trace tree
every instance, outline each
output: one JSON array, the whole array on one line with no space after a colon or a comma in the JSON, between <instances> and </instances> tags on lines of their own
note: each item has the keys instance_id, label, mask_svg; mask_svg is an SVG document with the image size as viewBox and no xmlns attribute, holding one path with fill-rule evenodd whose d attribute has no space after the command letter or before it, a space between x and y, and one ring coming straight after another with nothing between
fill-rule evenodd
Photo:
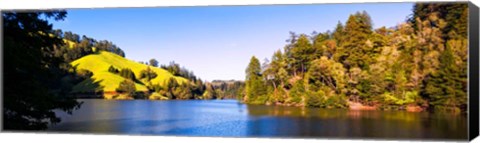
<instances>
[{"instance_id":1,"label":"tree","mask_svg":"<svg viewBox=\"0 0 480 143\"><path fill-rule=\"evenodd\" d=\"M277 51L276 51L272 57L272 60L268 67L263 73L267 78L266 79L271 83L275 90L276 88L277 90L277 86L279 86L283 87L285 81L286 81L288 74L286 70L286 66L287 66L285 55L279 50Z\"/></svg>"},{"instance_id":2,"label":"tree","mask_svg":"<svg viewBox=\"0 0 480 143\"><path fill-rule=\"evenodd\" d=\"M343 43L343 38L345 35L344 31L344 27L342 23L339 20L337 25L332 35L332 38L336 40L337 43Z\"/></svg>"},{"instance_id":3,"label":"tree","mask_svg":"<svg viewBox=\"0 0 480 143\"><path fill-rule=\"evenodd\" d=\"M416 3L413 8L413 12L412 16L407 20L413 24L415 30L421 30L417 25L428 19L432 13L438 13L438 18L444 20L448 22L444 29L442 29L442 33L441 37L446 40L458 38L467 38L468 34L467 32L468 22L467 23L468 17L468 3ZM450 34L453 32L454 34ZM436 23L431 23L434 24Z\"/></svg>"},{"instance_id":4,"label":"tree","mask_svg":"<svg viewBox=\"0 0 480 143\"><path fill-rule=\"evenodd\" d=\"M445 51L441 54L440 61L440 69L436 72L430 73L425 81L425 88L423 93L427 95L431 102L429 103L432 105L438 110L448 110L459 111L459 108L463 106L464 109L467 103L466 82L467 82L466 77L465 71L463 71L455 65L454 55L450 47L447 47Z\"/></svg>"},{"instance_id":5,"label":"tree","mask_svg":"<svg viewBox=\"0 0 480 143\"><path fill-rule=\"evenodd\" d=\"M128 79L127 79L123 81L122 81L116 89L116 91L121 93L126 94L133 97L135 93L136 89L135 84L132 80Z\"/></svg>"},{"instance_id":6,"label":"tree","mask_svg":"<svg viewBox=\"0 0 480 143\"><path fill-rule=\"evenodd\" d=\"M61 38L48 35L52 30L52 25L45 19L50 18L57 20L63 20L66 16L66 12L62 11L42 11L38 12L2 12L4 40L4 69L2 77L5 83L3 97L3 126L5 130L39 130L46 129L49 124L55 124L61 121L56 115L54 110L60 110L71 114L73 110L78 109L81 103L67 96L68 90L61 89L61 82L60 78L68 72L59 66L63 63L63 59L52 54L53 47L57 46L60 47L63 43Z\"/></svg>"},{"instance_id":7,"label":"tree","mask_svg":"<svg viewBox=\"0 0 480 143\"><path fill-rule=\"evenodd\" d=\"M320 58L322 56L329 56L330 54L328 48L331 48L327 44L328 41L331 41L330 34L329 32L324 32L326 33L321 33L317 35L313 42L313 46L314 50L313 53L309 53L311 54L311 56L310 60L312 60Z\"/></svg>"},{"instance_id":8,"label":"tree","mask_svg":"<svg viewBox=\"0 0 480 143\"><path fill-rule=\"evenodd\" d=\"M253 55L248 66L246 70L246 95L244 100L248 102L251 101L255 101L259 96L263 96L266 94L266 90L264 87L262 79L260 63L258 59L254 56Z\"/></svg>"},{"instance_id":9,"label":"tree","mask_svg":"<svg viewBox=\"0 0 480 143\"><path fill-rule=\"evenodd\" d=\"M303 80L299 80L294 83L292 88L289 92L289 96L287 100L287 102L292 103L302 103L303 101L304 96L306 93L305 89L304 82Z\"/></svg>"},{"instance_id":10,"label":"tree","mask_svg":"<svg viewBox=\"0 0 480 143\"><path fill-rule=\"evenodd\" d=\"M149 81L157 77L157 73L150 69L150 67L146 67L148 68L143 70L140 72L140 79L147 79L145 80Z\"/></svg>"},{"instance_id":11,"label":"tree","mask_svg":"<svg viewBox=\"0 0 480 143\"><path fill-rule=\"evenodd\" d=\"M149 60L149 65L154 67L158 67L158 61L157 60L152 58L152 59Z\"/></svg>"},{"instance_id":12,"label":"tree","mask_svg":"<svg viewBox=\"0 0 480 143\"><path fill-rule=\"evenodd\" d=\"M323 87L327 87L339 94L344 94L345 92L346 81L345 80L345 74L346 70L344 69L343 65L327 58L327 57L324 56L319 59L313 61L311 67L308 71L305 77L307 85L308 85L308 89L312 91L317 91L321 89Z\"/></svg>"},{"instance_id":13,"label":"tree","mask_svg":"<svg viewBox=\"0 0 480 143\"><path fill-rule=\"evenodd\" d=\"M108 70L108 71L112 73L116 74L120 73L118 72L120 71L111 65Z\"/></svg>"},{"instance_id":14,"label":"tree","mask_svg":"<svg viewBox=\"0 0 480 143\"><path fill-rule=\"evenodd\" d=\"M180 85L176 79L172 77L167 80L166 97L168 97L170 99L175 99L177 94L177 89Z\"/></svg>"},{"instance_id":15,"label":"tree","mask_svg":"<svg viewBox=\"0 0 480 143\"><path fill-rule=\"evenodd\" d=\"M183 83L185 84L181 84L178 88L179 90L176 96L178 98L176 99L181 99L186 100L184 99L189 99L193 98L192 89L192 85L188 83Z\"/></svg>"},{"instance_id":16,"label":"tree","mask_svg":"<svg viewBox=\"0 0 480 143\"><path fill-rule=\"evenodd\" d=\"M93 46L97 48L97 51L105 51L114 53L120 56L125 57L125 54L123 50L118 47L110 41L105 40L101 40L97 42L96 43L95 41Z\"/></svg>"},{"instance_id":17,"label":"tree","mask_svg":"<svg viewBox=\"0 0 480 143\"><path fill-rule=\"evenodd\" d=\"M300 72L303 74L308 68L310 60L311 62L314 58L315 60L315 55L312 54L315 53L315 49L313 48L311 43L306 35L302 34L298 39L291 50L292 53L293 65L295 75L298 73L296 72Z\"/></svg>"},{"instance_id":18,"label":"tree","mask_svg":"<svg viewBox=\"0 0 480 143\"><path fill-rule=\"evenodd\" d=\"M370 34L372 34L372 25L370 17L365 11L350 15L350 16L347 22L344 30L344 34L349 36L342 37L342 45L339 53L339 61L343 63L348 70L351 67L359 67L363 69L367 68L367 66L371 63L373 55L372 56L373 47L366 44L369 39Z\"/></svg>"},{"instance_id":19,"label":"tree","mask_svg":"<svg viewBox=\"0 0 480 143\"><path fill-rule=\"evenodd\" d=\"M70 40L70 41L78 43L79 41L80 43L80 36L77 34L70 32L72 31L68 31L64 33L64 37L66 40Z\"/></svg>"},{"instance_id":20,"label":"tree","mask_svg":"<svg viewBox=\"0 0 480 143\"><path fill-rule=\"evenodd\" d=\"M206 85L206 89L203 95L203 98L206 99L212 99L216 98L217 95L216 94L215 89L212 84L206 84L205 87Z\"/></svg>"},{"instance_id":21,"label":"tree","mask_svg":"<svg viewBox=\"0 0 480 143\"><path fill-rule=\"evenodd\" d=\"M163 65L160 67L168 71L174 75L176 76L180 76L180 72L181 74L180 69L181 71L180 65L176 63L173 61L171 61L168 66Z\"/></svg>"},{"instance_id":22,"label":"tree","mask_svg":"<svg viewBox=\"0 0 480 143\"><path fill-rule=\"evenodd\" d=\"M134 72L132 70L128 68L124 68L122 69L121 69L119 73L120 75L121 76L127 79L129 79L133 81L137 80L136 79Z\"/></svg>"},{"instance_id":23,"label":"tree","mask_svg":"<svg viewBox=\"0 0 480 143\"><path fill-rule=\"evenodd\" d=\"M345 25L339 21L333 32L315 32L310 36L291 32L283 51L276 51L270 61L264 62L262 67L256 58L252 57L246 71L246 83L244 93L244 100L248 103L278 103L288 105L302 105L311 107L330 108L347 108L347 100L377 107L381 109L404 109L411 106L423 108L432 108L438 110L465 111L467 99L467 78L468 48L466 32L468 11L466 3L457 4L447 3L438 4L420 3L415 5L412 16L406 23L400 24L393 28L381 27L373 31L370 16L365 12L360 12L350 15Z\"/></svg>"}]
</instances>

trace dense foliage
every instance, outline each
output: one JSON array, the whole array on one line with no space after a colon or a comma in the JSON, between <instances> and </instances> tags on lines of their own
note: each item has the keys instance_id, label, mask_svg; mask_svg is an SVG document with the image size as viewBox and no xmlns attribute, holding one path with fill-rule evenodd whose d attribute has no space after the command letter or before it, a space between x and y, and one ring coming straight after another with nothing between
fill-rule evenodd
<instances>
[{"instance_id":1,"label":"dense foliage","mask_svg":"<svg viewBox=\"0 0 480 143\"><path fill-rule=\"evenodd\" d=\"M366 11L358 12L349 16L345 24L339 22L333 32L315 33L311 35L290 33L288 43L283 50L276 51L270 60L262 66L256 57L252 57L246 71L245 102L256 104L272 104L306 106L328 108L346 108L351 103L373 106L382 109L404 109L411 106L429 109L455 111L466 110L467 98L467 19L468 11L466 3L439 3L435 4L421 3L414 6L412 16L404 23L392 28L381 27L377 29L372 29L372 20Z\"/></svg>"},{"instance_id":2,"label":"dense foliage","mask_svg":"<svg viewBox=\"0 0 480 143\"><path fill-rule=\"evenodd\" d=\"M215 90L215 91L217 94L217 98L224 99L224 98L233 99L238 98L236 99L241 99L243 94L243 90L245 85L243 81L227 80L213 80L211 83L211 84Z\"/></svg>"},{"instance_id":3,"label":"dense foliage","mask_svg":"<svg viewBox=\"0 0 480 143\"><path fill-rule=\"evenodd\" d=\"M73 61L89 54L92 54L101 51L106 51L114 53L123 57L125 57L124 51L111 42L106 40L97 40L83 35L81 39L78 34L73 33L69 31L63 32L59 29L52 31L52 34L59 38L64 39L65 44L61 46L55 47L54 53L58 56L63 56L66 61L69 62Z\"/></svg>"},{"instance_id":4,"label":"dense foliage","mask_svg":"<svg viewBox=\"0 0 480 143\"><path fill-rule=\"evenodd\" d=\"M134 73L131 69L127 68L124 68L120 70L119 75L127 79L134 81L136 80L135 74Z\"/></svg>"},{"instance_id":5,"label":"dense foliage","mask_svg":"<svg viewBox=\"0 0 480 143\"><path fill-rule=\"evenodd\" d=\"M129 96L133 96L135 93L136 89L135 85L133 81L129 79L127 79L125 80L119 84L118 88L116 90L117 92L129 95Z\"/></svg>"},{"instance_id":6,"label":"dense foliage","mask_svg":"<svg viewBox=\"0 0 480 143\"><path fill-rule=\"evenodd\" d=\"M58 118L53 110L57 109L70 113L75 109L79 107L80 103L66 95L70 90L68 85L71 85L70 80L61 80L65 76L70 76L73 74L66 70L65 58L56 56L52 51L57 47L63 46L62 40L57 37L51 36L47 33L52 33L52 25L46 20L49 18L56 20L63 20L67 12L59 11L27 12L8 12L4 11L2 14L3 24L4 60L3 77L4 83L9 83L3 85L3 129L12 130L33 130L46 129L49 124L54 124L60 122L60 118Z\"/></svg>"}]
</instances>

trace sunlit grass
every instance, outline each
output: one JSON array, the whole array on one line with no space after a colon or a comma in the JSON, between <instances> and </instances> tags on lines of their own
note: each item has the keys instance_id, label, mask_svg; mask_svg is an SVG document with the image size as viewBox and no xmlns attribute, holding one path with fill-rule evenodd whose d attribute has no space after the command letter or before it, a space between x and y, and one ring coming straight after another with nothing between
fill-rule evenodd
<instances>
[{"instance_id":1,"label":"sunlit grass","mask_svg":"<svg viewBox=\"0 0 480 143\"><path fill-rule=\"evenodd\" d=\"M112 66L120 70L123 68L130 68L134 73L137 78L140 77L140 72L148 67L152 70L157 73L157 77L151 80L152 84L160 84L161 86L165 86L166 82L169 78L174 77L179 83L183 83L187 81L187 79L180 77L175 76L169 72L163 69L156 67L149 66L133 61L127 59L110 52L101 51L97 54L92 54L81 58L72 62L71 65L73 66L77 66L77 70L83 69L91 71L95 80L95 82L99 82L100 86L104 86L103 91L114 91L118 87L119 83L126 79L116 74L114 74L108 71L108 67ZM135 83L137 91L147 91L146 85L149 84L142 80L139 80L139 82ZM82 91L81 85L77 85L74 89L78 91Z\"/></svg>"}]
</instances>

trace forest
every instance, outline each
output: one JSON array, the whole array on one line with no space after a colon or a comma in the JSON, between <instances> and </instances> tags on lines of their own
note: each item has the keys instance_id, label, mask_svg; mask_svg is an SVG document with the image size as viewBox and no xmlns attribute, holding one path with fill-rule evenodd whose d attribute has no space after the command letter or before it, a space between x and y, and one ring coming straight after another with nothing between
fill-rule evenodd
<instances>
[{"instance_id":1,"label":"forest","mask_svg":"<svg viewBox=\"0 0 480 143\"><path fill-rule=\"evenodd\" d=\"M467 97L467 29L468 5L464 3L438 3L434 4L418 3L413 6L411 15L403 23L393 27L372 28L373 22L368 13L364 11L351 14L345 23L338 22L337 26L331 31L308 34L297 34L290 31L290 36L284 48L274 52L271 58L261 63L257 57L253 56L246 69L246 84L244 93L242 98L244 102L252 104L271 104L289 106L301 106L325 108L351 108L357 105L371 109L421 111L425 110L457 112L466 111Z\"/></svg>"}]
</instances>

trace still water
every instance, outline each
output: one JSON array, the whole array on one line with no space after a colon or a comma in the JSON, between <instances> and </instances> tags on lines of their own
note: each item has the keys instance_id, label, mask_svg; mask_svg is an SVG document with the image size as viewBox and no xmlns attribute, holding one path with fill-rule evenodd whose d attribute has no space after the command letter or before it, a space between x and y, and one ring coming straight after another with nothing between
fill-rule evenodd
<instances>
[{"instance_id":1,"label":"still water","mask_svg":"<svg viewBox=\"0 0 480 143\"><path fill-rule=\"evenodd\" d=\"M401 111L354 111L335 109L317 109L294 107L288 107L257 105L246 105L233 100L194 100L182 101L116 100L84 99L82 107L71 115L63 113L57 113L62 117L62 122L50 127L49 132L66 132L111 134L152 135L200 136L244 137L321 138L371 138L390 139L463 140L467 138L467 120L465 115L459 115L432 113L413 113Z\"/></svg>"}]
</instances>

